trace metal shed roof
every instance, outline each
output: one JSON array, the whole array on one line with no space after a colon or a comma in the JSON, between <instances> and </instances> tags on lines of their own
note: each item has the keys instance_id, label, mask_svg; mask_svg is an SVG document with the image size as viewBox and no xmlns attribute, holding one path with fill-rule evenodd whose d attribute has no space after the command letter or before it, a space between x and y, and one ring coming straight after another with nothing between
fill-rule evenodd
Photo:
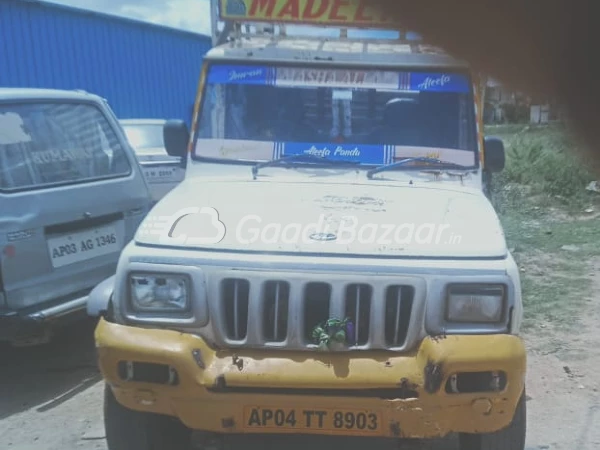
<instances>
[{"instance_id":1,"label":"metal shed roof","mask_svg":"<svg viewBox=\"0 0 600 450\"><path fill-rule=\"evenodd\" d=\"M119 118L179 118L190 123L202 60L212 43L208 36L120 17L36 0L0 0L0 86L11 87L64 89L68 90L81 89L105 98Z\"/></svg>"}]
</instances>

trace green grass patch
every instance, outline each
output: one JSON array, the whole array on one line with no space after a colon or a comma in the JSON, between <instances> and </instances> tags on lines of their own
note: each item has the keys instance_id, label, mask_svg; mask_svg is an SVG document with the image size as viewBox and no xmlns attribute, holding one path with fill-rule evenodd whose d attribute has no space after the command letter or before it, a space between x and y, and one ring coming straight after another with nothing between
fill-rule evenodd
<instances>
[{"instance_id":1,"label":"green grass patch","mask_svg":"<svg viewBox=\"0 0 600 450\"><path fill-rule=\"evenodd\" d=\"M584 305L592 293L592 282L589 272L589 260L600 255L600 218L585 219L584 209L591 208L600 213L600 194L586 191L586 187L596 178L573 153L574 141L563 126L536 126L510 125L486 128L486 134L499 136L504 140L507 153L506 170L493 180L494 204L498 212L506 234L507 242L521 270L521 276L525 314L524 331L535 329L538 334L549 333L549 339L557 329L572 330L577 324Z\"/></svg>"},{"instance_id":2,"label":"green grass patch","mask_svg":"<svg viewBox=\"0 0 600 450\"><path fill-rule=\"evenodd\" d=\"M506 213L501 216L508 244L521 270L521 274L524 308L524 329L538 329L550 322L555 329L571 330L577 323L584 304L592 293L592 284L588 266L590 259L600 254L600 224L598 219L582 220L554 220L541 214L532 219L520 212Z\"/></svg>"},{"instance_id":3,"label":"green grass patch","mask_svg":"<svg viewBox=\"0 0 600 450\"><path fill-rule=\"evenodd\" d=\"M521 264L525 271L522 275L522 290L524 302L524 331L546 327L548 322L552 324L552 330L570 331L576 327L579 321L581 312L592 289L591 279L583 275L586 266L579 264L572 266L563 262L561 271L544 264L537 265L537 272L527 273L531 269L529 265Z\"/></svg>"},{"instance_id":4,"label":"green grass patch","mask_svg":"<svg viewBox=\"0 0 600 450\"><path fill-rule=\"evenodd\" d=\"M536 218L528 219L524 218L522 214L512 214L508 213L500 216L506 235L509 247L513 248L520 253L533 253L537 251L549 254L559 253L564 256L575 256L586 259L600 254L600 220L596 219L580 220L557 220L540 216ZM577 250L571 249L562 249L566 246L577 247Z\"/></svg>"},{"instance_id":5,"label":"green grass patch","mask_svg":"<svg viewBox=\"0 0 600 450\"><path fill-rule=\"evenodd\" d=\"M495 135L503 139L506 149L506 166L504 172L496 176L493 183L495 191L499 193L501 206L517 206L523 196L534 197L539 206L547 206L558 205L572 212L586 206L594 198L585 189L596 177L575 153L575 141L568 129L560 125L534 126L510 126L486 127L486 134ZM521 186L521 191L517 188L507 191L502 188L511 185Z\"/></svg>"}]
</instances>

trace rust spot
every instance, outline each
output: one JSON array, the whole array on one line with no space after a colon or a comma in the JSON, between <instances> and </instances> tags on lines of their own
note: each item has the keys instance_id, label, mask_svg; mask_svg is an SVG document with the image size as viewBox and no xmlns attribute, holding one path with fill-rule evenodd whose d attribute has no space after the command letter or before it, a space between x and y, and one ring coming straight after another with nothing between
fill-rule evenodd
<instances>
[{"instance_id":1,"label":"rust spot","mask_svg":"<svg viewBox=\"0 0 600 450\"><path fill-rule=\"evenodd\" d=\"M401 430L400 426L398 422L392 422L390 425L390 430L393 436L398 437L401 435Z\"/></svg>"},{"instance_id":2,"label":"rust spot","mask_svg":"<svg viewBox=\"0 0 600 450\"><path fill-rule=\"evenodd\" d=\"M435 343L439 343L442 340L444 340L448 337L444 329L441 334L437 335L431 336L431 338Z\"/></svg>"},{"instance_id":3,"label":"rust spot","mask_svg":"<svg viewBox=\"0 0 600 450\"><path fill-rule=\"evenodd\" d=\"M440 388L443 381L443 365L440 363L434 363L433 361L429 361L426 366L424 370L424 387L427 392L431 394L437 392Z\"/></svg>"},{"instance_id":4,"label":"rust spot","mask_svg":"<svg viewBox=\"0 0 600 450\"><path fill-rule=\"evenodd\" d=\"M216 378L215 383L215 389L219 390L227 388L226 387L226 381L224 375L220 375Z\"/></svg>"},{"instance_id":5,"label":"rust spot","mask_svg":"<svg viewBox=\"0 0 600 450\"><path fill-rule=\"evenodd\" d=\"M243 369L244 363L243 359L240 358L236 355L234 355L232 359L233 361L233 365L235 365L238 369L240 371L244 370Z\"/></svg>"},{"instance_id":6,"label":"rust spot","mask_svg":"<svg viewBox=\"0 0 600 450\"><path fill-rule=\"evenodd\" d=\"M196 363L201 369L205 369L206 368L205 365L204 361L203 361L201 352L199 349L195 349L192 351L192 355Z\"/></svg>"},{"instance_id":7,"label":"rust spot","mask_svg":"<svg viewBox=\"0 0 600 450\"><path fill-rule=\"evenodd\" d=\"M418 385L410 382L407 378L403 378L399 383L400 393L400 398L404 399L413 398L418 398L419 396L417 391Z\"/></svg>"},{"instance_id":8,"label":"rust spot","mask_svg":"<svg viewBox=\"0 0 600 450\"><path fill-rule=\"evenodd\" d=\"M235 422L234 418L226 418L222 419L222 427L227 429L234 428L235 426Z\"/></svg>"}]
</instances>

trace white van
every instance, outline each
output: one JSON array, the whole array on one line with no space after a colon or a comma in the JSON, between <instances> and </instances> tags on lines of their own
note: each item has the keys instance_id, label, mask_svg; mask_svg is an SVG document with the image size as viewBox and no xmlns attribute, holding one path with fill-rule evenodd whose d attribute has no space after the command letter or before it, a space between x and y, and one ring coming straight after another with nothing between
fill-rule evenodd
<instances>
[{"instance_id":1,"label":"white van","mask_svg":"<svg viewBox=\"0 0 600 450\"><path fill-rule=\"evenodd\" d=\"M88 294L94 286L114 273L121 251L132 238L141 221L148 212L151 204L150 192L135 156L131 150L113 112L102 98L84 92L11 88L0 90L0 341L24 344L47 339L52 325L59 319L75 318L85 311Z\"/></svg>"},{"instance_id":2,"label":"white van","mask_svg":"<svg viewBox=\"0 0 600 450\"><path fill-rule=\"evenodd\" d=\"M163 131L166 120L158 119L121 119L120 123L124 130L129 142L133 148L142 168L144 175L148 181L154 202L157 202L182 181L185 175L186 158L176 157L168 155L164 142Z\"/></svg>"}]
</instances>

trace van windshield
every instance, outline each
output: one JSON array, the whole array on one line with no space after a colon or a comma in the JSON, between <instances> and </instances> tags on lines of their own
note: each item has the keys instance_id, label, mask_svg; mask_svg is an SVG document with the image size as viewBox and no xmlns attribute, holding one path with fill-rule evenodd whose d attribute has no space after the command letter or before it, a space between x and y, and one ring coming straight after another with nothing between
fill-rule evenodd
<instances>
[{"instance_id":1,"label":"van windshield","mask_svg":"<svg viewBox=\"0 0 600 450\"><path fill-rule=\"evenodd\" d=\"M122 124L123 129L129 141L135 150L140 150L160 148L164 148L163 128L163 124Z\"/></svg>"},{"instance_id":2,"label":"van windshield","mask_svg":"<svg viewBox=\"0 0 600 450\"><path fill-rule=\"evenodd\" d=\"M0 191L11 191L46 187L129 175L131 168L125 152L115 132L99 109L90 104L72 103L38 103L4 104L0 103Z\"/></svg>"},{"instance_id":3,"label":"van windshield","mask_svg":"<svg viewBox=\"0 0 600 450\"><path fill-rule=\"evenodd\" d=\"M389 164L407 157L432 157L470 167L477 167L477 138L472 85L466 74L367 70L362 68L236 65L212 64L208 71L193 155L194 159L211 158L255 162L302 154L310 154L335 159L353 160L365 165Z\"/></svg>"}]
</instances>

